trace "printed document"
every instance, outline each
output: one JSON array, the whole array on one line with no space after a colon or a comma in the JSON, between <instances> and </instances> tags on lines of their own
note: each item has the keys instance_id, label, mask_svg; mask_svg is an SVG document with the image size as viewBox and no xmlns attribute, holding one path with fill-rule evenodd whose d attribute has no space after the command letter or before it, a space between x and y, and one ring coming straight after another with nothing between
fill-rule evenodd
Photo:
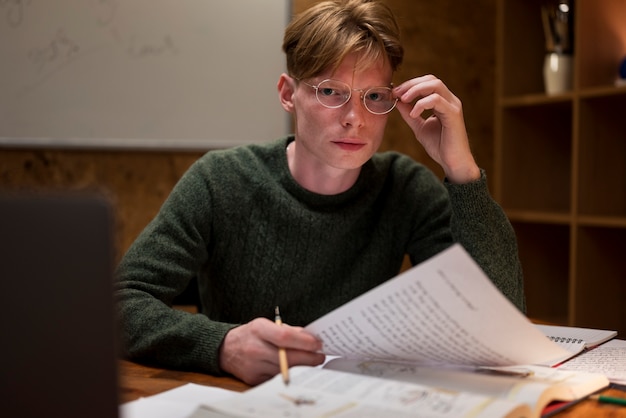
<instances>
[{"instance_id":1,"label":"printed document","mask_svg":"<svg viewBox=\"0 0 626 418\"><path fill-rule=\"evenodd\" d=\"M353 300L308 325L305 329L319 337L323 342L325 354L351 358L409 362L424 364L441 364L475 366L507 366L525 364L542 364L572 355L549 339L539 330L497 289L463 248L457 244L452 247Z\"/></svg>"}]
</instances>

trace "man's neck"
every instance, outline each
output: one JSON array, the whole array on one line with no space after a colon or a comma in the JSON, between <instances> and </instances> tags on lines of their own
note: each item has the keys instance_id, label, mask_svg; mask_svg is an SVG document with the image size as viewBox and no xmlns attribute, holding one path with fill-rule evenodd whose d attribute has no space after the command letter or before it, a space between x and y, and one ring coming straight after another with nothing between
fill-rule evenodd
<instances>
[{"instance_id":1,"label":"man's neck","mask_svg":"<svg viewBox=\"0 0 626 418\"><path fill-rule=\"evenodd\" d=\"M289 170L296 181L304 188L314 193L325 195L335 195L346 191L352 187L356 182L360 173L360 168L350 170L333 168L326 165L307 164L303 159L298 159L296 153L296 142L291 142L287 148L287 158Z\"/></svg>"}]
</instances>

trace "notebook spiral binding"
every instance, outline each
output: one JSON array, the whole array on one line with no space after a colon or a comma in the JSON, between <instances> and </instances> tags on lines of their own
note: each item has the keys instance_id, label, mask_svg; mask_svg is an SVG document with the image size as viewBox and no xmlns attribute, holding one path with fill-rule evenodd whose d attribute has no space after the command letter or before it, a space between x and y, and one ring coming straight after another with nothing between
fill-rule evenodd
<instances>
[{"instance_id":1,"label":"notebook spiral binding","mask_svg":"<svg viewBox=\"0 0 626 418\"><path fill-rule=\"evenodd\" d=\"M578 343L582 343L585 341L582 339L563 337L558 337L548 336L548 338L557 343L574 343L574 344Z\"/></svg>"}]
</instances>

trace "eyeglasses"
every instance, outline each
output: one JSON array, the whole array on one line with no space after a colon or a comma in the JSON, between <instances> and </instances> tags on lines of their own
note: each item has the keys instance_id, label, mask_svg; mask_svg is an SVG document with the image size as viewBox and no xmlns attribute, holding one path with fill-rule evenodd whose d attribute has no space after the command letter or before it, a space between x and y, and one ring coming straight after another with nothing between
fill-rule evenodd
<instances>
[{"instance_id":1,"label":"eyeglasses","mask_svg":"<svg viewBox=\"0 0 626 418\"><path fill-rule=\"evenodd\" d=\"M395 106L398 100L393 96L391 88L382 86L378 87L372 87L366 90L360 89L354 89L347 84L341 81L329 79L325 79L315 86L302 81L306 85L314 89L316 93L316 98L320 104L328 108L338 108L346 104L350 100L353 90L361 93L360 97L366 109L372 114L381 115L389 113Z\"/></svg>"}]
</instances>

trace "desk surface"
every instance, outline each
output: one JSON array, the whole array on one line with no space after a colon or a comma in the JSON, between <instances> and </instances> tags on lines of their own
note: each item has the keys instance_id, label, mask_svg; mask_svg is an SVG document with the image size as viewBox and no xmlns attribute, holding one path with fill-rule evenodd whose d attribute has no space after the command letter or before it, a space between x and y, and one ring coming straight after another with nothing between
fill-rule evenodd
<instances>
[{"instance_id":1,"label":"desk surface","mask_svg":"<svg viewBox=\"0 0 626 418\"><path fill-rule=\"evenodd\" d=\"M128 402L143 397L151 396L183 385L187 383L193 383L217 387L240 392L251 387L242 382L233 378L225 377L217 377L201 373L171 370L139 364L124 360L119 361L119 397L120 403Z\"/></svg>"},{"instance_id":2,"label":"desk surface","mask_svg":"<svg viewBox=\"0 0 626 418\"><path fill-rule=\"evenodd\" d=\"M239 380L227 377L218 377L192 372L177 371L142 365L123 360L119 362L120 386L120 402L124 403L143 397L154 395L164 391L178 387L188 383L193 383L217 387L240 392L250 387ZM616 418L626 418L626 407L599 403L593 400L584 400L579 403L554 416L558 418L593 417ZM623 397L625 393L614 389L606 389L603 394Z\"/></svg>"}]
</instances>

